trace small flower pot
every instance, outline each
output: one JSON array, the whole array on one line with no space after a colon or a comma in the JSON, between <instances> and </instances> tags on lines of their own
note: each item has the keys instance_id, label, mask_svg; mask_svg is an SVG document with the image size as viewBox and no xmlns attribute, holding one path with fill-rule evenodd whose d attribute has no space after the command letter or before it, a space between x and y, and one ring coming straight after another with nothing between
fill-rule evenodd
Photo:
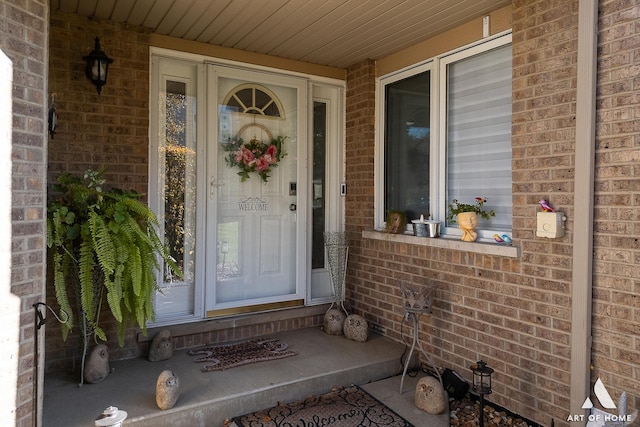
<instances>
[{"instance_id":1,"label":"small flower pot","mask_svg":"<svg viewBox=\"0 0 640 427\"><path fill-rule=\"evenodd\" d=\"M474 212L464 212L457 214L456 220L459 226L463 233L461 237L461 240L469 242L474 242L477 238L477 234L475 230L478 224L478 215Z\"/></svg>"}]
</instances>

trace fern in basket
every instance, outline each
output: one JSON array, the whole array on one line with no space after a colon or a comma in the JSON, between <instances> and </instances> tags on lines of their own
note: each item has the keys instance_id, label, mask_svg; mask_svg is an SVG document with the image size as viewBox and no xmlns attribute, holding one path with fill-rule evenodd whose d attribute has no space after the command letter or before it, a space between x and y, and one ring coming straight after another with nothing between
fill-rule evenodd
<instances>
[{"instance_id":1,"label":"fern in basket","mask_svg":"<svg viewBox=\"0 0 640 427\"><path fill-rule=\"evenodd\" d=\"M103 171L88 170L82 179L65 173L59 176L54 187L58 195L48 206L47 231L47 244L52 254L55 295L61 310L70 318L63 326L63 339L67 339L77 317L81 316L98 338L106 342L107 338L99 323L100 308L104 298L118 326L118 340L121 347L124 343L124 332L129 324L137 324L146 334L146 322L154 319L153 294L157 288L155 270L159 268L158 257L162 259L173 272L181 276L180 268L172 258L155 231L158 223L152 211L140 201L137 193L115 189L103 191ZM75 313L72 307L73 298L77 299L79 309Z\"/></svg>"}]
</instances>

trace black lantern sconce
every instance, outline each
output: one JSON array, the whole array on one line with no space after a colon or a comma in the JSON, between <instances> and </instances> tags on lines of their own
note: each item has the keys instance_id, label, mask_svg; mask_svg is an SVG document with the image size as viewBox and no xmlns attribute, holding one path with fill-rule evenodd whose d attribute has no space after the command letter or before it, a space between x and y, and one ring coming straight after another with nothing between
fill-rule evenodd
<instances>
[{"instance_id":1,"label":"black lantern sconce","mask_svg":"<svg viewBox=\"0 0 640 427\"><path fill-rule=\"evenodd\" d=\"M95 46L89 55L82 57L87 62L86 69L87 77L96 85L98 94L100 94L102 86L106 85L109 65L113 62L100 47L99 37L95 37Z\"/></svg>"},{"instance_id":2,"label":"black lantern sconce","mask_svg":"<svg viewBox=\"0 0 640 427\"><path fill-rule=\"evenodd\" d=\"M473 372L473 390L480 395L480 406L479 423L480 427L484 427L484 394L492 394L491 376L494 371L492 368L488 367L484 361L480 360L470 368Z\"/></svg>"}]
</instances>

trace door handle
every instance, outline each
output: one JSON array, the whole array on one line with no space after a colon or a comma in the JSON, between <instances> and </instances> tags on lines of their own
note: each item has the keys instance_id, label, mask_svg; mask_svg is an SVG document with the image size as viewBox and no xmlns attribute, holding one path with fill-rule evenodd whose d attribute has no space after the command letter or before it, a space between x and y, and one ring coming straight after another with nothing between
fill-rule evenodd
<instances>
[{"instance_id":1,"label":"door handle","mask_svg":"<svg viewBox=\"0 0 640 427\"><path fill-rule=\"evenodd\" d=\"M293 203L292 202L289 206L289 210L292 212L295 212L297 209L297 205Z\"/></svg>"},{"instance_id":2,"label":"door handle","mask_svg":"<svg viewBox=\"0 0 640 427\"><path fill-rule=\"evenodd\" d=\"M216 178L217 177L213 176L210 179L210 198L211 200L215 199L218 189L224 185L225 184L217 184L216 182Z\"/></svg>"}]
</instances>

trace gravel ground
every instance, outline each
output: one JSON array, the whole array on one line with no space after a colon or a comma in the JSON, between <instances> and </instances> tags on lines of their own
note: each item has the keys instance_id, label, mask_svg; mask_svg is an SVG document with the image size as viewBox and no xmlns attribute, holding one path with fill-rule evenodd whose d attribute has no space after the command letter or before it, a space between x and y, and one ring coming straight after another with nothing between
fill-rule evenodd
<instances>
[{"instance_id":1,"label":"gravel ground","mask_svg":"<svg viewBox=\"0 0 640 427\"><path fill-rule=\"evenodd\" d=\"M468 394L466 397L461 400L452 399L449 403L450 407L450 423L451 427L475 427L479 426L479 402L471 400ZM517 416L514 417L503 411L498 411L489 404L485 404L484 411L484 425L487 427L530 427L530 424Z\"/></svg>"}]
</instances>

